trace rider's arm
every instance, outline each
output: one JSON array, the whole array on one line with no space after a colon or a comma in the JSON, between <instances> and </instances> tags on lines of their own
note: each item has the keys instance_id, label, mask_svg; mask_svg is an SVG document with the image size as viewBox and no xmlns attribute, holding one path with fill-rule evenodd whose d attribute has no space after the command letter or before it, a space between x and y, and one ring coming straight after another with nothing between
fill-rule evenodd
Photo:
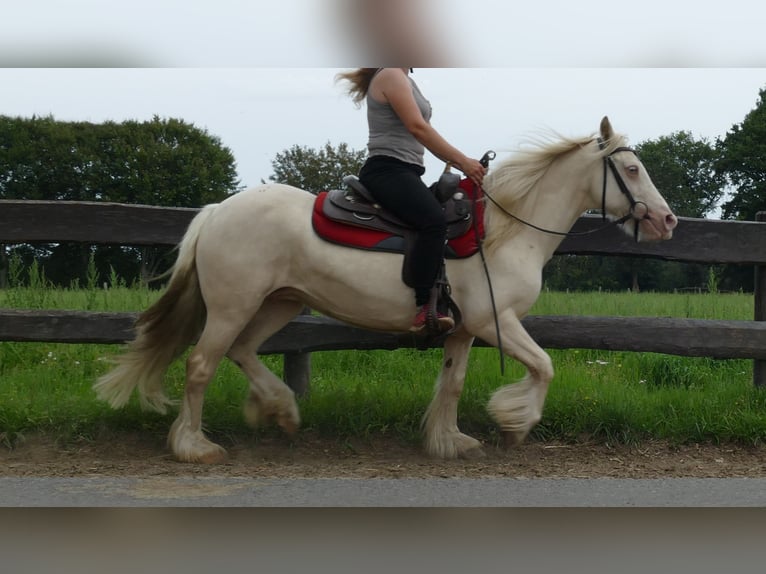
<instances>
[{"instance_id":1,"label":"rider's arm","mask_svg":"<svg viewBox=\"0 0 766 574\"><path fill-rule=\"evenodd\" d=\"M405 72L397 68L387 68L379 73L376 79L376 92L380 93L391 106L409 132L434 155L441 160L453 164L471 179L480 184L485 173L485 168L476 160L468 157L445 140L423 117L413 95L411 85Z\"/></svg>"}]
</instances>

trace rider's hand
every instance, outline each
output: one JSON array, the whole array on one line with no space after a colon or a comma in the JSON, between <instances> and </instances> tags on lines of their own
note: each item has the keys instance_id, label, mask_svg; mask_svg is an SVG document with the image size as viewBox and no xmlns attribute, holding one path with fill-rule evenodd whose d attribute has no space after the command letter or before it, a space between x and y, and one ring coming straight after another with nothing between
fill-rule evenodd
<instances>
[{"instance_id":1,"label":"rider's hand","mask_svg":"<svg viewBox=\"0 0 766 574\"><path fill-rule=\"evenodd\" d=\"M478 185L482 185L484 176L486 175L486 169L477 159L466 158L466 160L458 167L465 175Z\"/></svg>"}]
</instances>

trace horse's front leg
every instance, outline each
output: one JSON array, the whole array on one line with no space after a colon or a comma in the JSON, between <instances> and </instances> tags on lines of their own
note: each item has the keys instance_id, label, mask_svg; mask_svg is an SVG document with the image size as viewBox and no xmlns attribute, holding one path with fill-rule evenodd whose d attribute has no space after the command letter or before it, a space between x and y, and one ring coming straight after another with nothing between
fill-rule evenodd
<instances>
[{"instance_id":1,"label":"horse's front leg","mask_svg":"<svg viewBox=\"0 0 766 574\"><path fill-rule=\"evenodd\" d=\"M506 443L512 445L521 444L533 427L540 421L550 382L554 374L552 362L549 356L531 337L524 328L520 320L509 310L500 319L502 345L504 352L522 363L527 369L526 376L519 382L501 387L494 392L487 406L488 411L505 435ZM477 336L497 346L497 339L495 331L487 332Z\"/></svg>"},{"instance_id":2,"label":"horse's front leg","mask_svg":"<svg viewBox=\"0 0 766 574\"><path fill-rule=\"evenodd\" d=\"M425 436L425 449L429 455L445 459L464 458L477 458L485 455L478 440L460 432L457 425L457 407L464 383L468 359L473 337L463 333L456 333L446 339L444 346L444 353L442 369L436 383L434 396L423 418L422 426Z\"/></svg>"}]
</instances>

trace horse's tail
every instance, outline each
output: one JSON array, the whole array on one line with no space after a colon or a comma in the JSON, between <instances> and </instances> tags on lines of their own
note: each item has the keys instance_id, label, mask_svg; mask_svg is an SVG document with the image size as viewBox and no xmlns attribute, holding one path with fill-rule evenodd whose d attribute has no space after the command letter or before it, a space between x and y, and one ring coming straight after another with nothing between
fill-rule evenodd
<instances>
[{"instance_id":1,"label":"horse's tail","mask_svg":"<svg viewBox=\"0 0 766 574\"><path fill-rule=\"evenodd\" d=\"M114 408L123 407L128 401L133 391L137 387L141 407L165 414L167 405L174 404L165 394L163 387L164 374L169 366L199 335L204 324L206 309L200 290L195 259L197 241L201 229L217 205L213 204L203 208L192 220L178 248L178 256L173 266L169 284L160 299L142 313L136 321L136 337L128 344L126 352L115 360L115 368L98 379L94 386L98 398L107 402Z\"/></svg>"}]
</instances>

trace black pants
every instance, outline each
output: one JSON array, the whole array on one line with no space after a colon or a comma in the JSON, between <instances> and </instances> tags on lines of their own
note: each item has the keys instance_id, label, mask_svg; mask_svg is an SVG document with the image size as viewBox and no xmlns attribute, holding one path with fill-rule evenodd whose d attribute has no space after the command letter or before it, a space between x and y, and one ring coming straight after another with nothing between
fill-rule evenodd
<instances>
[{"instance_id":1,"label":"black pants","mask_svg":"<svg viewBox=\"0 0 766 574\"><path fill-rule=\"evenodd\" d=\"M434 284L443 258L446 235L446 224L443 211L438 201L428 189L421 177L425 171L422 167L406 163L390 157L374 156L366 161L359 174L359 179L381 205L403 221L417 230L417 237L412 254L412 274L415 291L416 306L421 306L428 302L430 291Z\"/></svg>"}]
</instances>

